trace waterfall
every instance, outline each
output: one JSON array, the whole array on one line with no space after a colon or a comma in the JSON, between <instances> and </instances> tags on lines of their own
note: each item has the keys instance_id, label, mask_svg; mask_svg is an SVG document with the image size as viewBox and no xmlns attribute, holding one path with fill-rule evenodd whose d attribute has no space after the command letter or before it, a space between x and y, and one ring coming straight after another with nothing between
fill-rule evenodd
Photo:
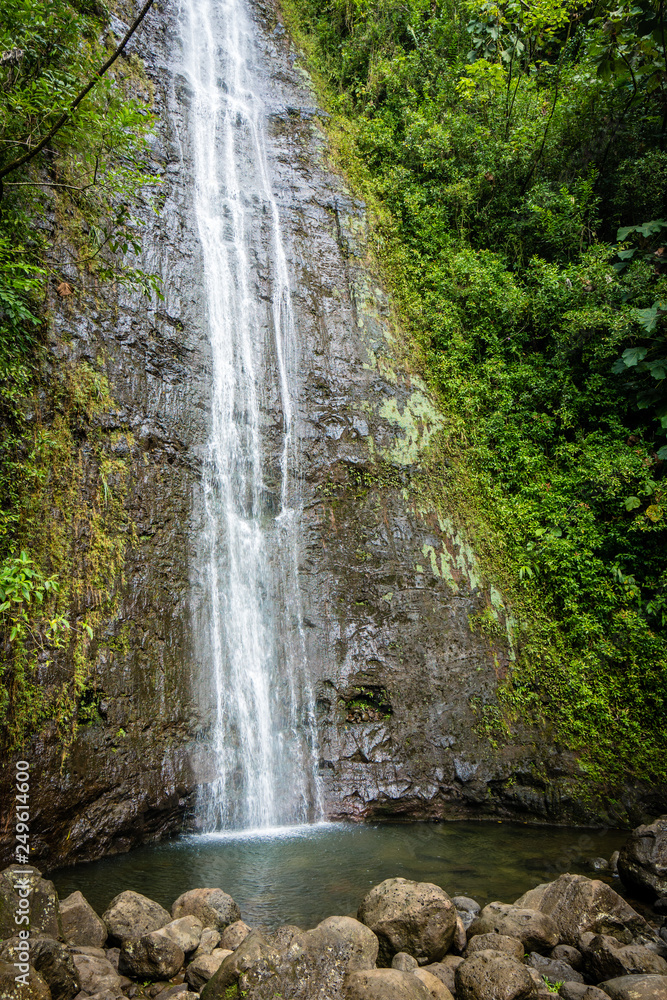
<instances>
[{"instance_id":1,"label":"waterfall","mask_svg":"<svg viewBox=\"0 0 667 1000\"><path fill-rule=\"evenodd\" d=\"M185 0L185 70L192 96L189 115L196 220L202 248L205 309L212 354L211 425L203 478L206 524L200 555L210 613L210 632L206 642L215 706L214 753L217 778L202 789L200 810L204 830L263 828L318 820L322 814L316 755L314 702L307 667L298 574L298 544L302 519L295 420L295 331L287 262L265 149L265 110L253 84L253 24L241 0Z\"/></svg>"}]
</instances>

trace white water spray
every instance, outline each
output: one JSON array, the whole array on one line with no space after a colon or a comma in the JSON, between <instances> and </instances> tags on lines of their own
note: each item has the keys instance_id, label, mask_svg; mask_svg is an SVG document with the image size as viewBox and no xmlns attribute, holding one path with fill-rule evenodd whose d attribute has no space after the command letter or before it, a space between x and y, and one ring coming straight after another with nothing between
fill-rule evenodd
<instances>
[{"instance_id":1,"label":"white water spray","mask_svg":"<svg viewBox=\"0 0 667 1000\"><path fill-rule=\"evenodd\" d=\"M204 476L206 527L202 556L210 605L209 653L215 701L214 755L218 778L203 791L201 807L204 830L254 829L319 820L322 815L316 757L313 697L307 670L298 577L298 540L301 512L294 414L295 332L287 263L281 236L278 206L272 191L265 150L264 108L252 85L253 27L241 0L185 0L187 23L184 66L192 91L190 118L196 218L203 252L206 317L212 350L213 380L211 427Z\"/></svg>"}]
</instances>

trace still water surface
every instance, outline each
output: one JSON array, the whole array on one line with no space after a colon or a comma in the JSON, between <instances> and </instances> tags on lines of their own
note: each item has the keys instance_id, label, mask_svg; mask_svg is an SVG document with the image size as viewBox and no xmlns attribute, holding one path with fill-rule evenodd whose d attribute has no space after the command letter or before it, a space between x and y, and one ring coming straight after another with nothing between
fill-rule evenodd
<instances>
[{"instance_id":1,"label":"still water surface","mask_svg":"<svg viewBox=\"0 0 667 1000\"><path fill-rule=\"evenodd\" d=\"M597 856L608 858L627 839L627 832L536 827L512 823L455 822L439 824L387 824L377 825L323 824L248 833L227 833L184 837L51 874L61 898L78 888L100 914L115 895L126 889L136 890L168 907L180 893L196 887L219 887L231 894L241 908L242 916L251 926L292 923L307 929L328 915L354 912L369 888L386 878L399 876L438 884L451 895L470 895L482 905L494 900L512 902L527 889L567 871L591 875L590 860Z\"/></svg>"}]
</instances>

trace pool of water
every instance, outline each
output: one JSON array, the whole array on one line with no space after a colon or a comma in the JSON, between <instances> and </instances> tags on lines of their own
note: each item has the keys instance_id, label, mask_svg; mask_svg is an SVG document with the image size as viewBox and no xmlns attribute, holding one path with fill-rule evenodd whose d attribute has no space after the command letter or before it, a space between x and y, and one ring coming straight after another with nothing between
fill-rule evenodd
<instances>
[{"instance_id":1,"label":"pool of water","mask_svg":"<svg viewBox=\"0 0 667 1000\"><path fill-rule=\"evenodd\" d=\"M590 860L599 856L607 858L624 843L628 833L530 826L513 823L454 822L438 824L391 824L373 825L327 824L245 833L188 836L51 873L61 898L78 888L100 914L115 895L126 889L136 890L168 907L180 893L196 887L219 887L232 895L249 925L292 923L307 929L328 915L353 913L369 888L386 878L399 876L438 884L451 895L470 895L482 905L494 900L512 902L525 891L566 871L591 875Z\"/></svg>"}]
</instances>

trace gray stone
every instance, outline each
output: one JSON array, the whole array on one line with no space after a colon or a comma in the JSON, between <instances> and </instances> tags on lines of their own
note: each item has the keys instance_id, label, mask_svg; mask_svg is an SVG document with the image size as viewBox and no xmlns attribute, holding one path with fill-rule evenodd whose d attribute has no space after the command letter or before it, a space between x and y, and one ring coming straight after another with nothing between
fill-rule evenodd
<instances>
[{"instance_id":1,"label":"gray stone","mask_svg":"<svg viewBox=\"0 0 667 1000\"><path fill-rule=\"evenodd\" d=\"M600 988L613 1000L665 1000L667 996L667 976L655 975L630 975L609 980L600 984Z\"/></svg>"},{"instance_id":2,"label":"gray stone","mask_svg":"<svg viewBox=\"0 0 667 1000\"><path fill-rule=\"evenodd\" d=\"M370 890L359 907L358 918L373 930L380 942L378 961L379 965L389 965L394 954L400 951L407 951L421 964L437 961L445 955L451 945L456 927L456 910L449 896L439 887L430 883L415 882L401 878L386 880Z\"/></svg>"},{"instance_id":3,"label":"gray stone","mask_svg":"<svg viewBox=\"0 0 667 1000\"><path fill-rule=\"evenodd\" d=\"M480 911L482 906L473 899L465 896L454 896L452 900L463 923L466 931Z\"/></svg>"},{"instance_id":4,"label":"gray stone","mask_svg":"<svg viewBox=\"0 0 667 1000\"><path fill-rule=\"evenodd\" d=\"M551 917L518 900L515 905L496 902L488 904L473 922L468 931L468 937L471 938L479 934L496 933L520 939L527 951L549 952L559 941L559 932L556 924Z\"/></svg>"},{"instance_id":5,"label":"gray stone","mask_svg":"<svg viewBox=\"0 0 667 1000\"><path fill-rule=\"evenodd\" d=\"M434 963L421 967L425 971L427 971L438 978L453 995L455 991L455 969L442 962L440 963ZM461 957L460 961L464 961Z\"/></svg>"},{"instance_id":6,"label":"gray stone","mask_svg":"<svg viewBox=\"0 0 667 1000\"><path fill-rule=\"evenodd\" d=\"M176 974L184 964L185 956L183 949L162 928L143 935L139 938L127 938L122 942L119 958L119 972L134 978L157 980L167 980Z\"/></svg>"},{"instance_id":7,"label":"gray stone","mask_svg":"<svg viewBox=\"0 0 667 1000\"><path fill-rule=\"evenodd\" d=\"M343 996L345 1000L431 1000L431 994L426 986L412 973L383 968L374 970L352 972L345 982Z\"/></svg>"},{"instance_id":8,"label":"gray stone","mask_svg":"<svg viewBox=\"0 0 667 1000\"><path fill-rule=\"evenodd\" d=\"M178 897L172 907L172 918L178 918L188 915L193 915L199 919L204 927L213 927L221 932L229 925L239 920L241 915L238 907L230 895L218 888L198 888L187 892Z\"/></svg>"},{"instance_id":9,"label":"gray stone","mask_svg":"<svg viewBox=\"0 0 667 1000\"><path fill-rule=\"evenodd\" d=\"M225 927L222 933L219 940L220 947L226 949L233 951L241 944L251 929L243 920L237 920Z\"/></svg>"},{"instance_id":10,"label":"gray stone","mask_svg":"<svg viewBox=\"0 0 667 1000\"><path fill-rule=\"evenodd\" d=\"M653 900L667 895L667 815L659 818L652 823L640 826L634 830L620 852L618 863L619 875L626 886L643 897Z\"/></svg>"},{"instance_id":11,"label":"gray stone","mask_svg":"<svg viewBox=\"0 0 667 1000\"><path fill-rule=\"evenodd\" d=\"M465 960L456 970L455 979L457 1000L528 1000L537 996L537 988L527 968L504 953L489 950L477 952Z\"/></svg>"},{"instance_id":12,"label":"gray stone","mask_svg":"<svg viewBox=\"0 0 667 1000\"><path fill-rule=\"evenodd\" d=\"M400 971L409 972L413 971L419 967L417 960L412 956L404 952L398 952L393 957L391 963L391 967Z\"/></svg>"},{"instance_id":13,"label":"gray stone","mask_svg":"<svg viewBox=\"0 0 667 1000\"><path fill-rule=\"evenodd\" d=\"M552 984L568 981L573 981L584 982L584 977L566 962L551 958L548 958L538 953L534 952L529 955L527 964L538 971L541 977L548 980Z\"/></svg>"},{"instance_id":14,"label":"gray stone","mask_svg":"<svg viewBox=\"0 0 667 1000\"><path fill-rule=\"evenodd\" d=\"M485 950L491 950L503 952L509 955L517 961L523 962L525 953L524 944L519 938L497 933L488 933L472 936L467 947L466 955L469 956L478 951Z\"/></svg>"},{"instance_id":15,"label":"gray stone","mask_svg":"<svg viewBox=\"0 0 667 1000\"><path fill-rule=\"evenodd\" d=\"M30 966L27 973L28 979L27 985L23 982L16 983L17 970L14 965L0 961L0 1000L52 1000L52 996L47 984L40 974Z\"/></svg>"},{"instance_id":16,"label":"gray stone","mask_svg":"<svg viewBox=\"0 0 667 1000\"><path fill-rule=\"evenodd\" d=\"M454 935L450 946L452 951L457 954L462 955L466 949L467 941L467 937L466 928L461 917L457 911L456 919L456 923Z\"/></svg>"},{"instance_id":17,"label":"gray stone","mask_svg":"<svg viewBox=\"0 0 667 1000\"><path fill-rule=\"evenodd\" d=\"M453 1000L452 994L448 987L437 977L422 967L413 971L413 973L426 987L433 1000Z\"/></svg>"},{"instance_id":18,"label":"gray stone","mask_svg":"<svg viewBox=\"0 0 667 1000\"><path fill-rule=\"evenodd\" d=\"M375 967L377 960L379 948L379 940L372 930L356 919L348 916L331 916L318 924L317 929L325 932L330 930L336 933L349 943L352 950L350 956L347 960L347 967L349 971L357 969L371 969Z\"/></svg>"},{"instance_id":19,"label":"gray stone","mask_svg":"<svg viewBox=\"0 0 667 1000\"><path fill-rule=\"evenodd\" d=\"M655 974L667 977L667 962L653 951L638 945L623 945L610 935L596 935L588 942L584 952L585 968L590 977L596 982L634 974Z\"/></svg>"},{"instance_id":20,"label":"gray stone","mask_svg":"<svg viewBox=\"0 0 667 1000\"><path fill-rule=\"evenodd\" d=\"M227 949L216 949L210 954L203 954L195 957L189 964L186 969L185 976L186 982L195 990L200 990L212 977L218 970L225 959L234 952Z\"/></svg>"},{"instance_id":21,"label":"gray stone","mask_svg":"<svg viewBox=\"0 0 667 1000\"><path fill-rule=\"evenodd\" d=\"M624 943L630 943L636 939L643 941L654 937L646 921L606 883L579 875L565 874L553 882L541 885L523 895L514 905L535 908L555 921L561 942L577 948L582 935L586 932L611 935Z\"/></svg>"},{"instance_id":22,"label":"gray stone","mask_svg":"<svg viewBox=\"0 0 667 1000\"><path fill-rule=\"evenodd\" d=\"M60 913L63 936L66 942L71 945L88 945L102 948L107 938L107 928L104 922L96 913L84 897L81 892L75 891L60 902Z\"/></svg>"},{"instance_id":23,"label":"gray stone","mask_svg":"<svg viewBox=\"0 0 667 1000\"><path fill-rule=\"evenodd\" d=\"M571 982L564 982L560 988L559 993L561 1000L610 1000L607 994L597 987L579 982L569 981Z\"/></svg>"},{"instance_id":24,"label":"gray stone","mask_svg":"<svg viewBox=\"0 0 667 1000\"><path fill-rule=\"evenodd\" d=\"M108 930L110 936L121 943L127 939L138 939L143 935L157 930L170 922L170 915L160 904L132 890L126 890L114 897L105 911L102 918Z\"/></svg>"},{"instance_id":25,"label":"gray stone","mask_svg":"<svg viewBox=\"0 0 667 1000\"><path fill-rule=\"evenodd\" d=\"M241 994L251 1000L271 1000L276 996L288 997L292 1000L340 1000L346 975L357 971L364 961L371 963L366 938L360 940L358 931L346 924L342 929L345 936L332 926L319 925L315 929L305 932L295 927L285 926L270 934L255 930L248 935L236 951L227 958L202 990L202 1000L223 1000L236 985Z\"/></svg>"},{"instance_id":26,"label":"gray stone","mask_svg":"<svg viewBox=\"0 0 667 1000\"><path fill-rule=\"evenodd\" d=\"M114 968L118 969L119 958L120 952L120 948L116 947L104 949L104 955Z\"/></svg>"},{"instance_id":27,"label":"gray stone","mask_svg":"<svg viewBox=\"0 0 667 1000\"><path fill-rule=\"evenodd\" d=\"M221 941L221 933L214 928L204 928L202 932L200 943L193 957L198 957L201 955L210 955L214 949L218 947Z\"/></svg>"},{"instance_id":28,"label":"gray stone","mask_svg":"<svg viewBox=\"0 0 667 1000\"><path fill-rule=\"evenodd\" d=\"M201 921L195 916L190 915L178 918L169 922L160 929L161 933L169 937L186 954L195 951L200 942L203 929Z\"/></svg>"},{"instance_id":29,"label":"gray stone","mask_svg":"<svg viewBox=\"0 0 667 1000\"><path fill-rule=\"evenodd\" d=\"M187 984L184 983L166 988L156 995L155 1000L198 1000L199 994L188 989Z\"/></svg>"},{"instance_id":30,"label":"gray stone","mask_svg":"<svg viewBox=\"0 0 667 1000\"><path fill-rule=\"evenodd\" d=\"M581 971L583 967L583 956L580 950L571 946L558 944L552 951L550 957L555 960L565 962L577 971Z\"/></svg>"},{"instance_id":31,"label":"gray stone","mask_svg":"<svg viewBox=\"0 0 667 1000\"><path fill-rule=\"evenodd\" d=\"M53 1000L71 1000L81 989L81 980L71 954L66 945L48 937L31 938L30 945L30 963L48 984Z\"/></svg>"},{"instance_id":32,"label":"gray stone","mask_svg":"<svg viewBox=\"0 0 667 1000\"><path fill-rule=\"evenodd\" d=\"M80 978L82 992L89 995L106 990L115 990L120 992L121 977L118 972L105 957L99 957L95 955L84 954L74 951L72 957Z\"/></svg>"},{"instance_id":33,"label":"gray stone","mask_svg":"<svg viewBox=\"0 0 667 1000\"><path fill-rule=\"evenodd\" d=\"M0 873L0 938L11 938L16 932L15 915L26 900L29 925L22 924L23 927L29 926L32 935L43 935L56 939L62 936L58 897L53 883L42 877L40 871L33 866L13 864ZM19 889L26 892L25 900L20 902Z\"/></svg>"}]
</instances>

